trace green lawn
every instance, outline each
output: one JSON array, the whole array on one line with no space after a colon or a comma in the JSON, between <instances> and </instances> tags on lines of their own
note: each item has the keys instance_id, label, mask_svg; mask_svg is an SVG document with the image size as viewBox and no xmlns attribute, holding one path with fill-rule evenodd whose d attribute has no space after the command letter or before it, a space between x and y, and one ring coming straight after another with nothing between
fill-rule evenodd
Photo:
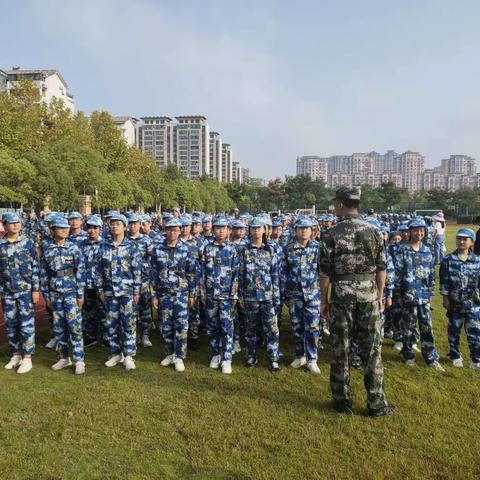
<instances>
[{"instance_id":1,"label":"green lawn","mask_svg":"<svg viewBox=\"0 0 480 480\"><path fill-rule=\"evenodd\" d=\"M322 375L315 377L287 367L293 352L289 324L284 320L281 338L283 370L275 377L267 371L264 355L259 368L248 370L242 366L243 358L235 357L233 375L225 376L208 368L209 357L205 345L201 352L189 354L184 375L158 365L164 354L157 330L154 336L155 348L137 353L137 371L127 373L120 367L108 370L102 365L108 355L105 349L96 346L86 352L87 374L76 378L71 371L54 372L49 368L55 359L55 354L40 347L34 358L34 370L24 376L0 369L0 479L105 479L218 478L257 479L261 478L292 479L321 478L355 479L378 478L404 479L427 478L455 479L480 478L480 374L467 368L453 369L445 358L447 352L446 319L438 295L434 307L434 328L438 348L447 371L444 376L426 368L419 355L417 367L410 369L404 366L389 340L385 343L386 389L389 402L399 408L398 416L376 419L367 418L362 374L356 370L352 373L355 396L355 415L349 418L330 411L328 348L321 356ZM38 334L38 345L44 345L48 332ZM453 246L454 227L449 227L449 247ZM0 355L7 362L9 349L1 347ZM469 360L464 336L462 347L465 360Z\"/></svg>"}]
</instances>

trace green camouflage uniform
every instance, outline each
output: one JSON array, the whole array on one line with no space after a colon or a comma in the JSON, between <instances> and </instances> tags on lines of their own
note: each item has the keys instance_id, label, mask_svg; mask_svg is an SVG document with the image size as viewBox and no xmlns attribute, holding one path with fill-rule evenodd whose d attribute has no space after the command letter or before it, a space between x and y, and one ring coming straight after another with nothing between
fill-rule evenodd
<instances>
[{"instance_id":1,"label":"green camouflage uniform","mask_svg":"<svg viewBox=\"0 0 480 480\"><path fill-rule=\"evenodd\" d=\"M351 333L355 332L358 340L360 356L365 367L364 382L367 393L367 405L370 410L379 410L387 405L383 387L384 375L381 354L382 336L381 332L382 324L378 306L378 291L376 283L376 271L386 270L386 260L383 242L379 233L375 228L357 216L342 217L338 224L328 230L321 238L320 269L321 275L331 280L331 335L333 351L331 364L330 383L335 404L351 408L352 400L350 389L350 375L349 362Z\"/></svg>"}]
</instances>

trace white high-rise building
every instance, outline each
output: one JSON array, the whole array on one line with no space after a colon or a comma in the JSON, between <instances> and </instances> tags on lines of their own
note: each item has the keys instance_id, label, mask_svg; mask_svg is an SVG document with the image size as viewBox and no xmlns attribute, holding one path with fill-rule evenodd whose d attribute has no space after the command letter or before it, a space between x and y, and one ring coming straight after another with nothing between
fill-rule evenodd
<instances>
[{"instance_id":1,"label":"white high-rise building","mask_svg":"<svg viewBox=\"0 0 480 480\"><path fill-rule=\"evenodd\" d=\"M128 116L114 116L112 118L113 122L121 132L123 138L125 142L128 146L134 146L138 144L137 136L138 134L138 119Z\"/></svg>"},{"instance_id":2,"label":"white high-rise building","mask_svg":"<svg viewBox=\"0 0 480 480\"><path fill-rule=\"evenodd\" d=\"M176 119L178 123L173 127L173 161L184 175L191 179L199 178L205 175L210 175L210 129L206 117L202 116L177 116Z\"/></svg>"},{"instance_id":3,"label":"white high-rise building","mask_svg":"<svg viewBox=\"0 0 480 480\"><path fill-rule=\"evenodd\" d=\"M8 77L7 73L0 69L0 91L5 91L7 88L7 81Z\"/></svg>"},{"instance_id":4,"label":"white high-rise building","mask_svg":"<svg viewBox=\"0 0 480 480\"><path fill-rule=\"evenodd\" d=\"M141 117L143 123L138 129L137 144L143 151L151 156L159 167L164 168L173 162L173 148L172 135L174 123L170 117L164 116L154 116L150 117Z\"/></svg>"},{"instance_id":5,"label":"white high-rise building","mask_svg":"<svg viewBox=\"0 0 480 480\"><path fill-rule=\"evenodd\" d=\"M6 70L7 79L5 87L8 92L17 86L20 80L26 80L31 81L38 86L41 96L41 101L50 104L54 98L58 99L63 101L64 105L74 113L75 107L74 97L68 91L68 86L59 71L51 69L23 69L16 67L11 70ZM0 88L3 86L0 83Z\"/></svg>"},{"instance_id":6,"label":"white high-rise building","mask_svg":"<svg viewBox=\"0 0 480 480\"><path fill-rule=\"evenodd\" d=\"M243 170L245 170L241 167L239 162L233 160L232 165L232 180L237 182L240 184L244 183L243 182Z\"/></svg>"},{"instance_id":7,"label":"white high-rise building","mask_svg":"<svg viewBox=\"0 0 480 480\"><path fill-rule=\"evenodd\" d=\"M402 174L403 182L402 187L409 191L410 193L414 193L422 188L421 185L421 176L424 171L425 157L417 152L408 151L400 155L399 161L400 173Z\"/></svg>"},{"instance_id":8,"label":"white high-rise building","mask_svg":"<svg viewBox=\"0 0 480 480\"><path fill-rule=\"evenodd\" d=\"M327 182L328 159L317 156L303 156L301 157L297 157L297 162L296 167L297 175L304 175L308 176L314 180L322 179L326 184Z\"/></svg>"},{"instance_id":9,"label":"white high-rise building","mask_svg":"<svg viewBox=\"0 0 480 480\"><path fill-rule=\"evenodd\" d=\"M222 163L222 140L220 134L217 132L210 132L210 144L209 148L210 164L210 174L215 180L221 181Z\"/></svg>"},{"instance_id":10,"label":"white high-rise building","mask_svg":"<svg viewBox=\"0 0 480 480\"><path fill-rule=\"evenodd\" d=\"M220 181L227 183L232 183L232 170L233 156L233 152L232 148L230 144L222 143L222 153L221 172L221 176Z\"/></svg>"},{"instance_id":11,"label":"white high-rise building","mask_svg":"<svg viewBox=\"0 0 480 480\"><path fill-rule=\"evenodd\" d=\"M441 162L441 170L444 175L465 175L476 176L476 170L475 159L469 156L465 155L450 155L449 159L443 159Z\"/></svg>"}]
</instances>

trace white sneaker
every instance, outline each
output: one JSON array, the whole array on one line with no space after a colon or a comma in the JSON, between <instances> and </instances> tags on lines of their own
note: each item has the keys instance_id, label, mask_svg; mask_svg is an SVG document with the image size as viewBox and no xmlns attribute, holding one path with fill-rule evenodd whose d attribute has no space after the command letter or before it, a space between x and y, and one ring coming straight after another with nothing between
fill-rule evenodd
<instances>
[{"instance_id":1,"label":"white sneaker","mask_svg":"<svg viewBox=\"0 0 480 480\"><path fill-rule=\"evenodd\" d=\"M134 359L130 356L125 356L124 361L124 366L127 371L132 370L134 370L136 367Z\"/></svg>"},{"instance_id":2,"label":"white sneaker","mask_svg":"<svg viewBox=\"0 0 480 480\"><path fill-rule=\"evenodd\" d=\"M463 367L463 360L462 358L459 358L452 360L452 364L454 367L461 368Z\"/></svg>"},{"instance_id":3,"label":"white sneaker","mask_svg":"<svg viewBox=\"0 0 480 480\"><path fill-rule=\"evenodd\" d=\"M160 362L161 366L166 367L167 367L174 363L174 356L172 355L168 355Z\"/></svg>"},{"instance_id":4,"label":"white sneaker","mask_svg":"<svg viewBox=\"0 0 480 480\"><path fill-rule=\"evenodd\" d=\"M323 329L323 334L326 336L330 336L330 331L328 327L324 326Z\"/></svg>"},{"instance_id":5,"label":"white sneaker","mask_svg":"<svg viewBox=\"0 0 480 480\"><path fill-rule=\"evenodd\" d=\"M421 353L421 350L415 342L412 346L412 351L416 353Z\"/></svg>"},{"instance_id":6,"label":"white sneaker","mask_svg":"<svg viewBox=\"0 0 480 480\"><path fill-rule=\"evenodd\" d=\"M416 362L415 359L410 359L405 361L405 365L406 365L410 367L416 366Z\"/></svg>"},{"instance_id":7,"label":"white sneaker","mask_svg":"<svg viewBox=\"0 0 480 480\"><path fill-rule=\"evenodd\" d=\"M174 363L175 371L180 373L185 371L185 367L184 363L182 359L175 359Z\"/></svg>"},{"instance_id":8,"label":"white sneaker","mask_svg":"<svg viewBox=\"0 0 480 480\"><path fill-rule=\"evenodd\" d=\"M399 341L398 341L394 343L393 348L394 350L401 351L403 347L403 343Z\"/></svg>"},{"instance_id":9,"label":"white sneaker","mask_svg":"<svg viewBox=\"0 0 480 480\"><path fill-rule=\"evenodd\" d=\"M471 362L470 364L470 368L474 370L480 371L480 362Z\"/></svg>"},{"instance_id":10,"label":"white sneaker","mask_svg":"<svg viewBox=\"0 0 480 480\"><path fill-rule=\"evenodd\" d=\"M31 358L24 358L21 362L18 369L17 368L17 373L23 374L24 373L28 373L33 367Z\"/></svg>"},{"instance_id":11,"label":"white sneaker","mask_svg":"<svg viewBox=\"0 0 480 480\"><path fill-rule=\"evenodd\" d=\"M104 365L107 367L113 367L120 363L121 363L124 361L122 353L118 355L114 355L109 358L105 363Z\"/></svg>"},{"instance_id":12,"label":"white sneaker","mask_svg":"<svg viewBox=\"0 0 480 480\"><path fill-rule=\"evenodd\" d=\"M220 355L215 355L217 356L212 356L210 363L210 368L214 369L218 369L220 365L221 361L221 359Z\"/></svg>"},{"instance_id":13,"label":"white sneaker","mask_svg":"<svg viewBox=\"0 0 480 480\"><path fill-rule=\"evenodd\" d=\"M45 345L45 348L49 349L53 349L55 348L57 344L57 340L55 338L51 338L49 342Z\"/></svg>"},{"instance_id":14,"label":"white sneaker","mask_svg":"<svg viewBox=\"0 0 480 480\"><path fill-rule=\"evenodd\" d=\"M51 368L54 370L60 370L64 368L68 367L72 365L72 361L71 361L70 357L66 357L68 358L62 358L53 365L52 366Z\"/></svg>"},{"instance_id":15,"label":"white sneaker","mask_svg":"<svg viewBox=\"0 0 480 480\"><path fill-rule=\"evenodd\" d=\"M80 375L85 373L85 363L82 361L78 361L80 362L76 362L75 367L75 373L76 375Z\"/></svg>"},{"instance_id":16,"label":"white sneaker","mask_svg":"<svg viewBox=\"0 0 480 480\"><path fill-rule=\"evenodd\" d=\"M430 368L432 368L435 370L440 373L445 373L445 369L442 366L438 361L435 361L427 366Z\"/></svg>"},{"instance_id":17,"label":"white sneaker","mask_svg":"<svg viewBox=\"0 0 480 480\"><path fill-rule=\"evenodd\" d=\"M236 341L233 345L233 354L238 353L240 353L242 351L241 347L240 342Z\"/></svg>"},{"instance_id":18,"label":"white sneaker","mask_svg":"<svg viewBox=\"0 0 480 480\"><path fill-rule=\"evenodd\" d=\"M309 361L307 365L307 369L313 374L320 374L321 372L316 361L312 360L313 361Z\"/></svg>"},{"instance_id":19,"label":"white sneaker","mask_svg":"<svg viewBox=\"0 0 480 480\"><path fill-rule=\"evenodd\" d=\"M292 368L297 369L307 364L307 360L305 356L301 356L303 357L297 357L290 365Z\"/></svg>"},{"instance_id":20,"label":"white sneaker","mask_svg":"<svg viewBox=\"0 0 480 480\"><path fill-rule=\"evenodd\" d=\"M12 370L12 369L17 367L21 364L22 360L22 359L21 355L13 355L10 360L5 366L4 368L8 370Z\"/></svg>"},{"instance_id":21,"label":"white sneaker","mask_svg":"<svg viewBox=\"0 0 480 480\"><path fill-rule=\"evenodd\" d=\"M222 364L222 373L225 374L231 374L232 372L232 370L231 361L223 361Z\"/></svg>"},{"instance_id":22,"label":"white sneaker","mask_svg":"<svg viewBox=\"0 0 480 480\"><path fill-rule=\"evenodd\" d=\"M142 338L142 343L143 347L152 347L153 345L151 341L150 340L148 335L143 335Z\"/></svg>"}]
</instances>

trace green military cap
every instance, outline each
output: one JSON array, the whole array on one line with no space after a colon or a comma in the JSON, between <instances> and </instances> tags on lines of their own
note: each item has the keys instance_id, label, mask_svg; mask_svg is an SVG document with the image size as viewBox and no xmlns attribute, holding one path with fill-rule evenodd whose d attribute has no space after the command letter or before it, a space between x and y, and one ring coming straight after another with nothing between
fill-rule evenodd
<instances>
[{"instance_id":1,"label":"green military cap","mask_svg":"<svg viewBox=\"0 0 480 480\"><path fill-rule=\"evenodd\" d=\"M342 186L336 190L335 197L331 200L355 200L359 201L361 196L361 186L346 187L348 186Z\"/></svg>"}]
</instances>

